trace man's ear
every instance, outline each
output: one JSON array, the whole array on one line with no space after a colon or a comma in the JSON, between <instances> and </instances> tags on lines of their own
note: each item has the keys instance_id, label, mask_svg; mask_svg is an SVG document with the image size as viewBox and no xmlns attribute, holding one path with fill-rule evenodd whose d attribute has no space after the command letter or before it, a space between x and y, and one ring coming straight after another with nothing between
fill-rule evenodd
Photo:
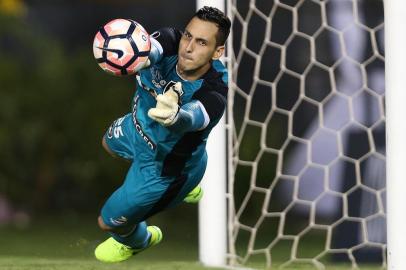
<instances>
[{"instance_id":1,"label":"man's ear","mask_svg":"<svg viewBox=\"0 0 406 270\"><path fill-rule=\"evenodd\" d=\"M212 60L217 60L223 55L225 48L225 47L223 44L222 46L218 46L215 51L213 55Z\"/></svg>"}]
</instances>

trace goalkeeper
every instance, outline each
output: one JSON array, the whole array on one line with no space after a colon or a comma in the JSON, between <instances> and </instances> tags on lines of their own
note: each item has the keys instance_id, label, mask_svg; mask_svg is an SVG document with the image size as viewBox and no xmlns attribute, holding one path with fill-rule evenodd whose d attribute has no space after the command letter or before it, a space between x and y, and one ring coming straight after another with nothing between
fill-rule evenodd
<instances>
[{"instance_id":1,"label":"goalkeeper","mask_svg":"<svg viewBox=\"0 0 406 270\"><path fill-rule=\"evenodd\" d=\"M198 201L201 191L198 185L204 174L207 162L206 143L209 133L218 122L225 111L227 92L227 71L219 60L224 51L224 45L230 31L231 22L220 10L210 7L204 7L195 14L182 32L172 28L164 28L150 35L152 46L147 66L140 70L137 76L137 89L133 101L132 112L120 118L113 123L103 138L103 146L111 154L130 161L131 165L123 184L106 201L97 222L101 229L110 233L111 237L99 245L95 251L96 258L104 262L117 262L125 260L145 249L159 243L162 238L162 231L157 226L147 226L146 220L153 215L165 209L175 206L183 201Z\"/></svg>"}]
</instances>

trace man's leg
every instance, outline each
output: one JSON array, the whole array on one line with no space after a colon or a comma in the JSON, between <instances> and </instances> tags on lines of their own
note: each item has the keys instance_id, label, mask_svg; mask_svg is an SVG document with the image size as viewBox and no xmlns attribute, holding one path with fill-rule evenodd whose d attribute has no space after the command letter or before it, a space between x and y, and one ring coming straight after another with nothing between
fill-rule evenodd
<instances>
[{"instance_id":1,"label":"man's leg","mask_svg":"<svg viewBox=\"0 0 406 270\"><path fill-rule=\"evenodd\" d=\"M181 199L185 202L194 204L199 202L203 196L204 192L200 185L200 182L203 177L206 168L207 160L207 155L204 155L201 159L199 163L192 166L187 166L192 169L185 171L188 180L180 192L178 198L174 199L177 201Z\"/></svg>"},{"instance_id":2,"label":"man's leg","mask_svg":"<svg viewBox=\"0 0 406 270\"><path fill-rule=\"evenodd\" d=\"M101 229L110 233L111 237L97 247L95 251L96 258L105 262L117 262L125 260L145 249L154 245L160 242L162 238L162 233L159 228L152 226L148 226L144 220L146 215L160 199L165 190L165 185L155 179L152 173L155 171L154 167L143 164L142 171L137 163L133 162L126 177L124 184L113 193L106 202L103 207L98 222ZM157 188L151 188L155 182Z\"/></svg>"},{"instance_id":3,"label":"man's leg","mask_svg":"<svg viewBox=\"0 0 406 270\"><path fill-rule=\"evenodd\" d=\"M98 246L95 251L95 255L98 260L105 262L118 262L126 260L145 249L158 244L162 239L162 233L158 227L154 226L148 226L147 228L146 222L141 222L134 226L119 228L110 227L104 223L103 218L99 215L98 221L100 228L105 231L108 231L112 236Z\"/></svg>"},{"instance_id":4,"label":"man's leg","mask_svg":"<svg viewBox=\"0 0 406 270\"><path fill-rule=\"evenodd\" d=\"M102 141L102 145L105 150L112 156L116 158L120 158L128 161L132 161L134 157L132 137L134 132L132 126L131 114L128 114L114 121L108 129L103 137Z\"/></svg>"},{"instance_id":5,"label":"man's leg","mask_svg":"<svg viewBox=\"0 0 406 270\"><path fill-rule=\"evenodd\" d=\"M115 262L124 260L144 249L160 242L162 238L162 234L158 227L152 226L147 226L144 220L145 215L161 197L165 190L165 184L156 181L155 171L155 164L142 164L142 171L139 166L136 151L136 145L134 145L134 136L136 132L132 121L131 114L129 114L114 121L105 134L102 141L103 148L110 154L115 157L119 157L133 162L129 170L123 185L114 192L106 202L103 207L98 222L100 228L105 231L109 232L112 237L99 245L95 252L96 257L101 260L107 262ZM156 188L151 189L151 182L154 182Z\"/></svg>"},{"instance_id":6,"label":"man's leg","mask_svg":"<svg viewBox=\"0 0 406 270\"><path fill-rule=\"evenodd\" d=\"M131 225L122 227L111 227L105 224L102 217L99 215L98 221L99 227L103 230L108 232L116 241L129 247L135 249L140 249L144 248L148 245L148 241L150 237L150 234L147 229L147 223L144 221L139 223L135 225Z\"/></svg>"}]
</instances>

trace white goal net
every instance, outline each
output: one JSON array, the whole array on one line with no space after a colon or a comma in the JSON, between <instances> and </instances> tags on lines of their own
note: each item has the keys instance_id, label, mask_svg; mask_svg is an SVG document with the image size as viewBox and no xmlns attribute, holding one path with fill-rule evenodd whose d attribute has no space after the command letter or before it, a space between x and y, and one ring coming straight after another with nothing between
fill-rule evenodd
<instances>
[{"instance_id":1,"label":"white goal net","mask_svg":"<svg viewBox=\"0 0 406 270\"><path fill-rule=\"evenodd\" d=\"M317 269L322 269L330 264L342 264L356 269L363 263L376 263L386 267L386 234L385 127L384 100L385 96L383 34L384 29L383 2L378 0L233 0L228 3L229 14L233 22L230 50L232 71L228 114L230 167L228 193L229 216L228 229L230 263L259 267L293 267L297 264L308 264Z\"/></svg>"}]
</instances>

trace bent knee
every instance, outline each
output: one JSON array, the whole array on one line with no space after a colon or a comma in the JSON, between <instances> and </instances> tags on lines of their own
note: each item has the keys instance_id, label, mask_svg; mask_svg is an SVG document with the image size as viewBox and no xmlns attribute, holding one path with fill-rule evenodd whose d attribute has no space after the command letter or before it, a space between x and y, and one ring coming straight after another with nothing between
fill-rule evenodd
<instances>
[{"instance_id":1,"label":"bent knee","mask_svg":"<svg viewBox=\"0 0 406 270\"><path fill-rule=\"evenodd\" d=\"M98 219L98 224L102 231L111 232L119 234L127 234L135 229L137 225L129 225L122 227L111 227L105 224L101 216L99 216Z\"/></svg>"},{"instance_id":2,"label":"bent knee","mask_svg":"<svg viewBox=\"0 0 406 270\"><path fill-rule=\"evenodd\" d=\"M108 225L105 224L101 216L99 216L98 219L98 224L101 230L106 231L113 231L113 228L108 226Z\"/></svg>"}]
</instances>

